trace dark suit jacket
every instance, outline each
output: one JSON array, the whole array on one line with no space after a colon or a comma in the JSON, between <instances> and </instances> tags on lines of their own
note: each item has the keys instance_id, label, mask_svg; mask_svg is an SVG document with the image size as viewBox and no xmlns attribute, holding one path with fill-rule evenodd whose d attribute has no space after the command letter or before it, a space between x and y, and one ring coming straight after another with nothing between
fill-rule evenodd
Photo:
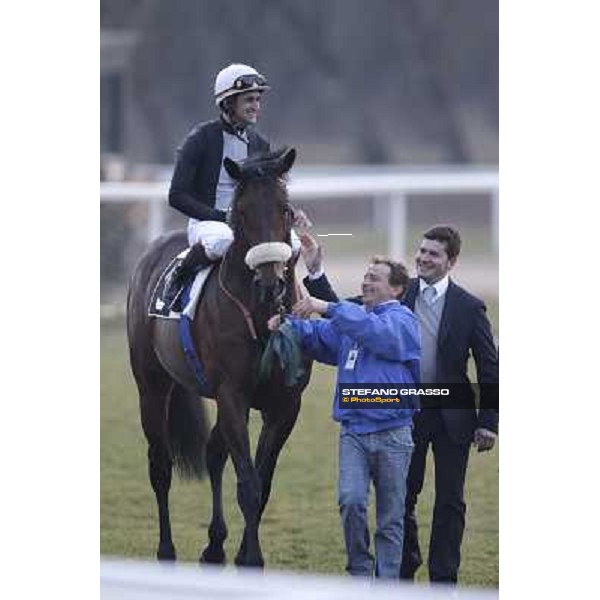
<instances>
[{"instance_id":1,"label":"dark suit jacket","mask_svg":"<svg viewBox=\"0 0 600 600\"><path fill-rule=\"evenodd\" d=\"M449 434L455 442L460 443L471 441L475 428L480 426L497 433L498 427L498 357L484 303L450 280L444 301L444 306L439 329L437 355L437 384L468 383L467 366L468 358L472 355L475 361L478 381L480 385L480 408L477 412L473 393L469 386L464 386L464 398L460 398L460 406L465 408L441 408L441 412ZM317 279L311 281L307 276L303 281L310 294L325 301L339 301L325 274ZM419 291L419 279L412 279L401 301L413 311ZM347 300L362 304L362 298L358 296Z\"/></svg>"}]
</instances>

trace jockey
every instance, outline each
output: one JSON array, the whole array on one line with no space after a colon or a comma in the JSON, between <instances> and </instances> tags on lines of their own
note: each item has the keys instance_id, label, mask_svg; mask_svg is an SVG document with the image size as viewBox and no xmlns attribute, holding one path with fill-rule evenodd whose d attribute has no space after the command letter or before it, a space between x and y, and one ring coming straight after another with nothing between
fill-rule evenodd
<instances>
[{"instance_id":1,"label":"jockey","mask_svg":"<svg viewBox=\"0 0 600 600\"><path fill-rule=\"evenodd\" d=\"M174 269L165 285L164 301L170 308L174 304L182 285L201 269L223 256L233 240L233 233L226 221L237 183L229 175L223 165L224 157L240 162L249 156L270 151L269 142L254 129L260 112L261 94L270 89L265 78L252 67L242 64L230 64L217 74L214 86L214 101L220 112L220 118L195 126L178 149L176 163L169 191L169 204L189 217L187 232L190 251L179 265ZM297 237L292 231L293 246L297 252L301 246ZM298 214L299 224L306 223L306 215Z\"/></svg>"}]
</instances>

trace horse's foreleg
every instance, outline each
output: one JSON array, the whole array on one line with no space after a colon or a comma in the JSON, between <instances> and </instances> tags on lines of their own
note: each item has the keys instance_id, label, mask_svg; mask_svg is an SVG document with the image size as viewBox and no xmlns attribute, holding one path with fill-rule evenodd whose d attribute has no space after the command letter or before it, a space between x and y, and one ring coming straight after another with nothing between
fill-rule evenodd
<instances>
[{"instance_id":1,"label":"horse's foreleg","mask_svg":"<svg viewBox=\"0 0 600 600\"><path fill-rule=\"evenodd\" d=\"M261 482L261 505L259 515L261 519L270 495L272 480L278 457L283 446L287 440L295 424L299 410L300 405L299 401L292 407L290 411L284 414L273 415L263 414L263 425L257 446L255 463Z\"/></svg>"},{"instance_id":2,"label":"horse's foreleg","mask_svg":"<svg viewBox=\"0 0 600 600\"><path fill-rule=\"evenodd\" d=\"M206 447L206 462L211 482L212 496L212 517L209 529L209 542L200 557L200 562L215 564L224 564L226 559L223 545L228 533L223 513L222 490L222 475L228 456L228 452L217 423L212 430Z\"/></svg>"},{"instance_id":3,"label":"horse's foreleg","mask_svg":"<svg viewBox=\"0 0 600 600\"><path fill-rule=\"evenodd\" d=\"M253 464L250 452L250 443L247 424L248 403L242 394L236 390L224 386L218 395L218 424L233 462L237 478L237 499L245 521L245 526L242 543L235 559L235 564L239 566L246 566L263 567L264 563L258 537L258 527L261 501L260 496L261 491L260 481L256 470Z\"/></svg>"}]
</instances>

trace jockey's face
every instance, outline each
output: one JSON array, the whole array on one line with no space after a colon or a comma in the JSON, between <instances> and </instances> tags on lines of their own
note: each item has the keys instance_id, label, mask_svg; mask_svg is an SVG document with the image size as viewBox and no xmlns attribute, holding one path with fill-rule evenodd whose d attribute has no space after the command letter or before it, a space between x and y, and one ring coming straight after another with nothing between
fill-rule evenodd
<instances>
[{"instance_id":1,"label":"jockey's face","mask_svg":"<svg viewBox=\"0 0 600 600\"><path fill-rule=\"evenodd\" d=\"M446 249L445 243L435 240L424 238L421 243L416 255L415 260L418 276L424 280L427 284L433 284L440 280L449 272L456 262L456 258L449 259Z\"/></svg>"},{"instance_id":2,"label":"jockey's face","mask_svg":"<svg viewBox=\"0 0 600 600\"><path fill-rule=\"evenodd\" d=\"M389 280L391 272L389 265L382 263L370 264L363 278L362 286L363 302L367 310L371 310L376 305L387 301L396 299L402 291L401 287L391 285Z\"/></svg>"},{"instance_id":3,"label":"jockey's face","mask_svg":"<svg viewBox=\"0 0 600 600\"><path fill-rule=\"evenodd\" d=\"M260 114L261 98L261 92L253 91L248 91L235 96L233 104L233 113L232 118L235 123L244 124L255 124L257 121Z\"/></svg>"}]
</instances>

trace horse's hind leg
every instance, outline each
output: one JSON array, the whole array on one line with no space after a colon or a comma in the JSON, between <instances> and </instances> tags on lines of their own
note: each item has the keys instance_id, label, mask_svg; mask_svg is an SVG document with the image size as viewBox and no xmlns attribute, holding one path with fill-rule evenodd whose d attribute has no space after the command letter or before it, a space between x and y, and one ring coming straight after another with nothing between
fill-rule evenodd
<instances>
[{"instance_id":1,"label":"horse's hind leg","mask_svg":"<svg viewBox=\"0 0 600 600\"><path fill-rule=\"evenodd\" d=\"M206 462L211 482L212 496L212 517L208 532L210 541L200 556L200 562L215 564L224 564L226 559L223 545L228 533L223 513L222 488L222 475L228 456L228 451L217 423L211 431L206 450Z\"/></svg>"},{"instance_id":2,"label":"horse's hind leg","mask_svg":"<svg viewBox=\"0 0 600 600\"><path fill-rule=\"evenodd\" d=\"M158 560L176 560L176 554L172 538L171 529L168 498L172 479L172 469L173 465L166 441L166 404L169 391L163 394L149 393L140 394L140 400L142 416L142 423L148 443L148 467L149 477L156 499L159 518L159 543L157 554Z\"/></svg>"},{"instance_id":3,"label":"horse's hind leg","mask_svg":"<svg viewBox=\"0 0 600 600\"><path fill-rule=\"evenodd\" d=\"M150 441L148 451L149 473L151 484L155 494L158 507L160 535L157 556L158 560L176 560L176 555L172 539L169 510L168 499L172 476L172 463L167 451L162 443Z\"/></svg>"}]
</instances>

